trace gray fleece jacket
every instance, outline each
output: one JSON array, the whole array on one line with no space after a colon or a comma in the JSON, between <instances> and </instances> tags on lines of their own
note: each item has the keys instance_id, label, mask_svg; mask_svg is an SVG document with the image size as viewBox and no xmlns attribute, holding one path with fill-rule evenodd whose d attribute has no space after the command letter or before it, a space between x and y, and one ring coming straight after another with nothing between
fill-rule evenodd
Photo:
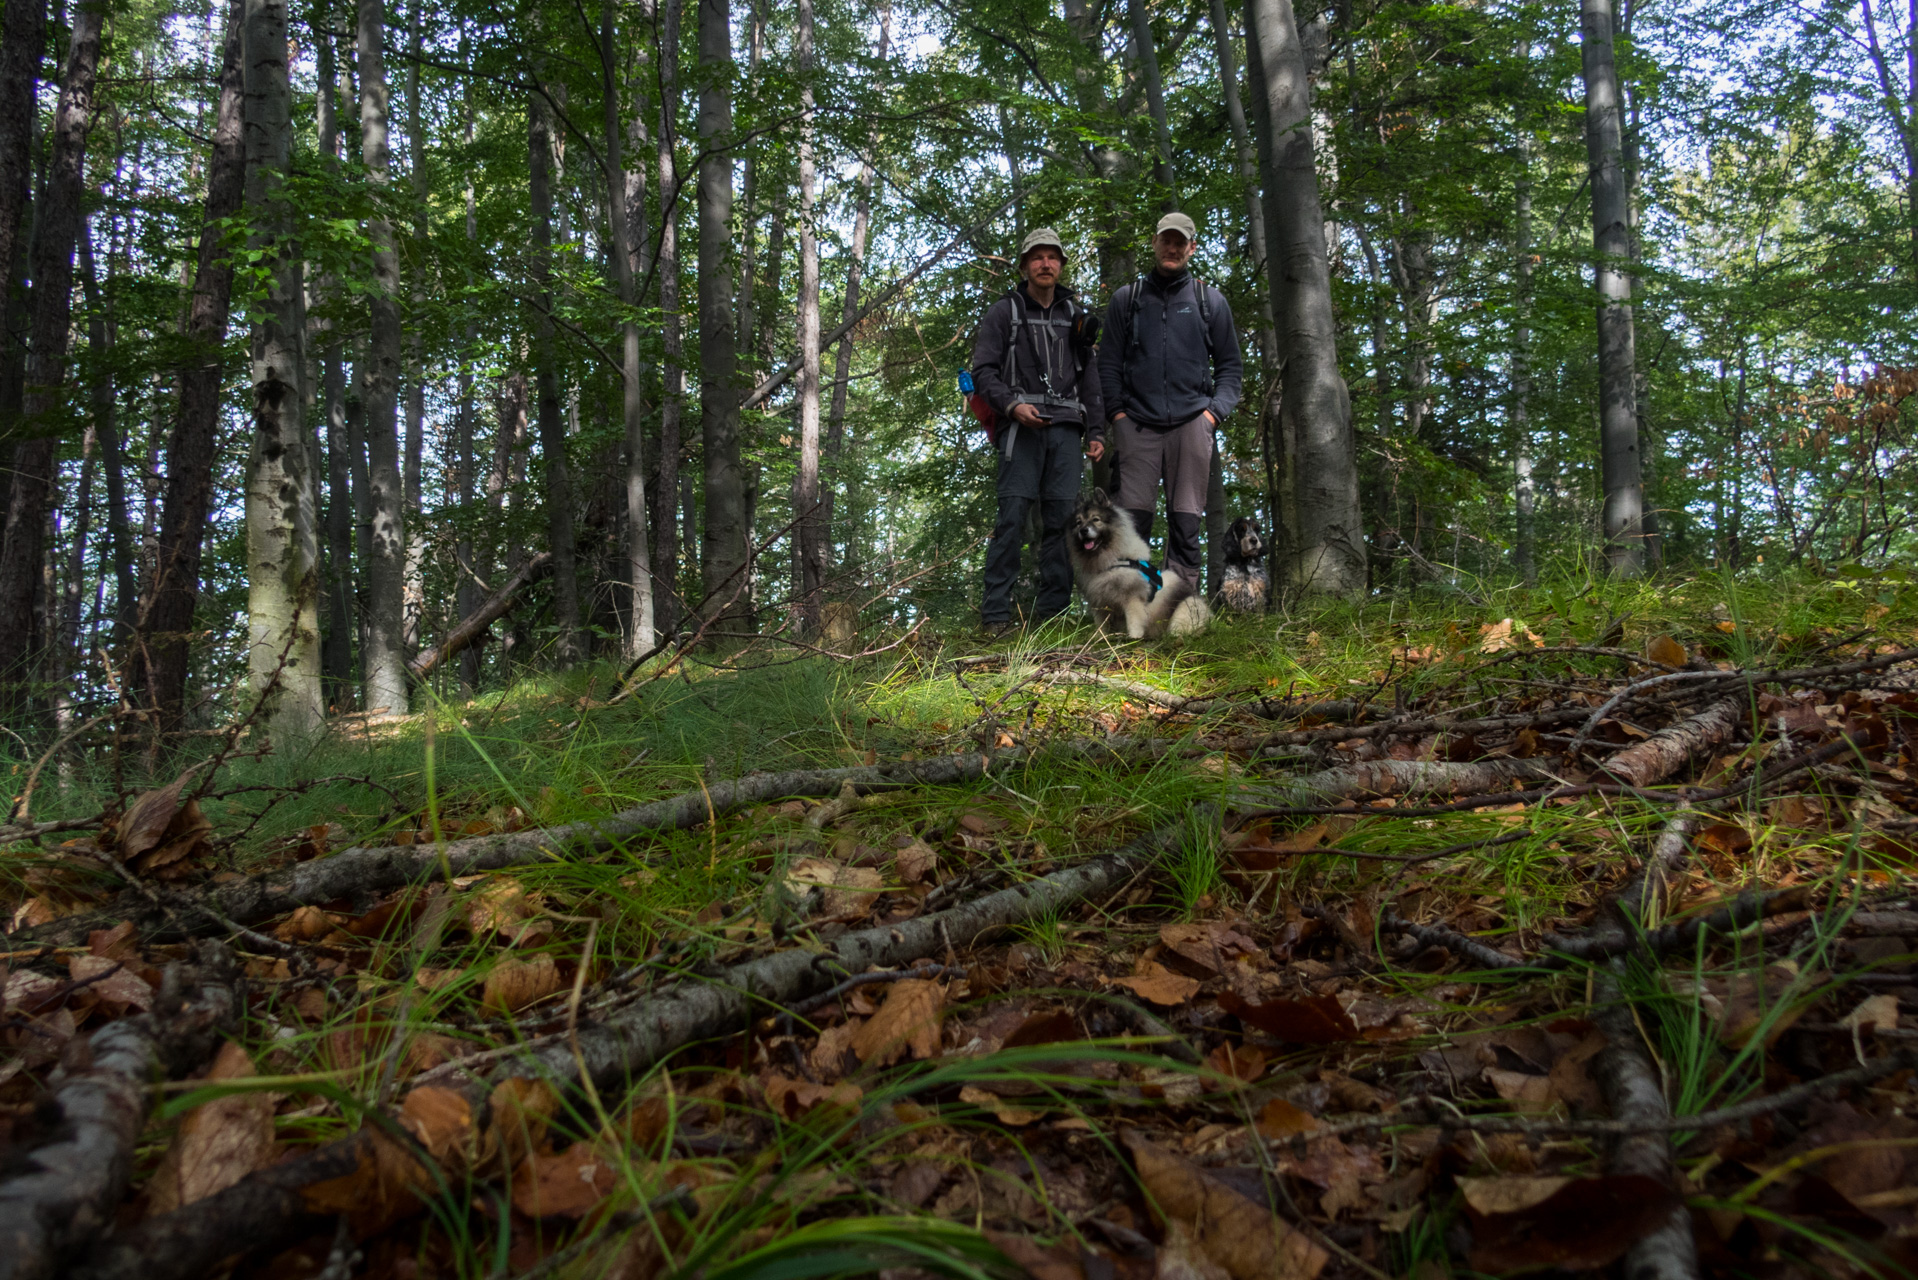
<instances>
[{"instance_id":1,"label":"gray fleece jacket","mask_svg":"<svg viewBox=\"0 0 1918 1280\"><path fill-rule=\"evenodd\" d=\"M1063 285L1056 287L1053 305L1044 309L1033 303L1022 281L1014 294L1003 295L986 310L977 331L972 366L979 388L1002 420L1009 420L1017 395L1046 393L1079 400L1083 411L1055 403L1036 406L1049 423L1082 425L1088 441L1104 439L1105 413L1095 361L1089 358L1079 371L1065 326L1030 322L1067 319L1075 294ZM1007 379L1014 306L1020 307L1028 323L1020 324L1015 366L1017 387Z\"/></svg>"},{"instance_id":2,"label":"gray fleece jacket","mask_svg":"<svg viewBox=\"0 0 1918 1280\"><path fill-rule=\"evenodd\" d=\"M1100 377L1105 408L1109 418L1124 412L1136 425L1165 428L1181 425L1208 408L1221 423L1232 413L1241 396L1243 369L1238 337L1229 304L1218 290L1208 285L1212 357L1208 363L1206 335L1195 289L1199 284L1186 270L1168 278L1154 269L1143 280L1118 288L1110 302L1100 348ZM1133 292L1144 288L1138 309L1138 335L1132 334Z\"/></svg>"}]
</instances>

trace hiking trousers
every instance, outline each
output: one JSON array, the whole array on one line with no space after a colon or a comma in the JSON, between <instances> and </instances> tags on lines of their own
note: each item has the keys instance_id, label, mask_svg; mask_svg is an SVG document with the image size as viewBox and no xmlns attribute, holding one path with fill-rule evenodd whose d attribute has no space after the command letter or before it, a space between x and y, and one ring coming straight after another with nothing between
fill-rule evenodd
<instances>
[{"instance_id":1,"label":"hiking trousers","mask_svg":"<svg viewBox=\"0 0 1918 1280\"><path fill-rule=\"evenodd\" d=\"M1157 510L1161 482L1166 490L1169 528L1166 561L1184 570L1194 581L1199 567L1198 527L1205 507L1214 442L1214 425L1203 412L1181 425L1164 429L1136 425L1130 416L1115 423L1121 459L1117 505L1143 516L1142 536L1149 536L1152 515Z\"/></svg>"},{"instance_id":2,"label":"hiking trousers","mask_svg":"<svg viewBox=\"0 0 1918 1280\"><path fill-rule=\"evenodd\" d=\"M1010 457L1000 448L998 478L998 515L986 555L981 619L986 625L1011 620L1012 590L1017 579L1028 520L1035 505L1039 509L1042 530L1038 550L1038 591L1034 612L1036 621L1062 614L1071 602L1072 574L1064 539L1077 498L1083 464L1079 423L1036 426L1019 424Z\"/></svg>"}]
</instances>

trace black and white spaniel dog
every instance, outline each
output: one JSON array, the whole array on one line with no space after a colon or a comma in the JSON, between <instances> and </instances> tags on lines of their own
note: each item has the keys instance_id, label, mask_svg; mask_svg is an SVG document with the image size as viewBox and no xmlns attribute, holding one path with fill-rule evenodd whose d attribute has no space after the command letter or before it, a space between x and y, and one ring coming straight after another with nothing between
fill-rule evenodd
<instances>
[{"instance_id":1,"label":"black and white spaniel dog","mask_svg":"<svg viewBox=\"0 0 1918 1280\"><path fill-rule=\"evenodd\" d=\"M1240 613L1261 613L1267 608L1268 578L1265 562L1266 543L1256 519L1241 516L1227 530L1224 548L1224 570L1218 598L1225 609Z\"/></svg>"}]
</instances>

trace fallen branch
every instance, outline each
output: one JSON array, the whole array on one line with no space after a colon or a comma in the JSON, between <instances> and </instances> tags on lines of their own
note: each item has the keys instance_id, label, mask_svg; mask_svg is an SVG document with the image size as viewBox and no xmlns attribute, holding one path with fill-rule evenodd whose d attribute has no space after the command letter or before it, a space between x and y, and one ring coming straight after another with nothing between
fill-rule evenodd
<instances>
[{"instance_id":1,"label":"fallen branch","mask_svg":"<svg viewBox=\"0 0 1918 1280\"><path fill-rule=\"evenodd\" d=\"M483 633L496 620L511 610L517 593L551 566L551 551L543 551L529 558L509 580L471 614L457 624L436 647L420 653L408 665L408 674L416 681L423 680L434 670L459 653Z\"/></svg>"},{"instance_id":2,"label":"fallen branch","mask_svg":"<svg viewBox=\"0 0 1918 1280\"><path fill-rule=\"evenodd\" d=\"M579 1087L583 1074L602 1095L622 1091L630 1082L687 1045L734 1032L757 1014L781 1012L845 978L876 967L895 971L953 945L966 947L1007 927L1119 889L1152 864L1187 828L1183 820L1108 854L935 914L843 935L819 949L793 947L732 968L704 982L688 981L625 1008L594 1026L580 1026L576 1036L508 1057L459 1087L477 1117L495 1083L508 1079L537 1079L566 1091ZM214 1195L139 1224L98 1247L78 1274L88 1280L197 1280L239 1250L272 1249L305 1227L309 1213L300 1198L300 1190L353 1170L372 1158L369 1130L299 1154Z\"/></svg>"},{"instance_id":3,"label":"fallen branch","mask_svg":"<svg viewBox=\"0 0 1918 1280\"><path fill-rule=\"evenodd\" d=\"M65 1274L70 1257L109 1230L132 1171L135 1147L144 1126L155 1074L177 1074L205 1059L217 1042L215 1032L229 1024L235 1007L230 979L210 965L191 1004L180 996L181 972L173 969L154 1011L113 1021L94 1033L76 1060L85 1066L53 1079L51 1104L58 1110L57 1139L19 1158L16 1172L0 1184L0 1274L12 1280L36 1280Z\"/></svg>"},{"instance_id":4,"label":"fallen branch","mask_svg":"<svg viewBox=\"0 0 1918 1280\"><path fill-rule=\"evenodd\" d=\"M1605 772L1632 786L1646 787L1675 773L1694 757L1725 742L1743 721L1750 704L1740 696L1720 700L1701 712L1667 728L1612 755L1602 767Z\"/></svg>"}]
</instances>

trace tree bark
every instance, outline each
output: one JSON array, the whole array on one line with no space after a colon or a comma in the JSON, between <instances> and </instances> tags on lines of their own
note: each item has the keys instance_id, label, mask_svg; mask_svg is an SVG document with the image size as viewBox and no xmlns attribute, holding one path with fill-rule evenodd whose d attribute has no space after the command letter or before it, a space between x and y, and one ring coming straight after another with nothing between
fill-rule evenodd
<instances>
[{"instance_id":1,"label":"tree bark","mask_svg":"<svg viewBox=\"0 0 1918 1280\"><path fill-rule=\"evenodd\" d=\"M679 551L682 544L677 520L685 372L677 239L678 202L681 186L676 163L680 18L681 0L658 0L655 22L655 51L658 61L659 90L657 150L659 205L658 251L654 267L657 279L662 341L660 439L655 498L659 534L652 549L656 628L670 635L681 616ZM685 545L691 547L692 525L688 522Z\"/></svg>"},{"instance_id":2,"label":"tree bark","mask_svg":"<svg viewBox=\"0 0 1918 1280\"><path fill-rule=\"evenodd\" d=\"M423 680L448 659L468 650L493 622L511 610L518 591L549 567L552 558L549 552L542 552L528 559L494 594L472 613L462 618L437 646L423 652L409 664L410 674L417 680Z\"/></svg>"},{"instance_id":3,"label":"tree bark","mask_svg":"<svg viewBox=\"0 0 1918 1280\"><path fill-rule=\"evenodd\" d=\"M1515 528L1514 561L1526 586L1537 583L1535 536L1536 491L1531 420L1531 314L1535 265L1532 243L1532 194L1530 133L1521 125L1517 157L1519 169L1515 189L1514 247L1515 251L1516 294L1511 363L1510 414L1515 480ZM1521 44L1521 60L1530 61L1530 41Z\"/></svg>"},{"instance_id":4,"label":"tree bark","mask_svg":"<svg viewBox=\"0 0 1918 1280\"><path fill-rule=\"evenodd\" d=\"M264 702L266 727L276 738L297 740L313 738L323 727L318 616L320 600L317 512L303 420L305 363L302 262L282 188L291 163L292 135L286 0L244 0L244 141L251 252L269 273L266 294L258 309L250 346L254 428L248 460L245 497L249 595L249 673L251 694Z\"/></svg>"},{"instance_id":5,"label":"tree bark","mask_svg":"<svg viewBox=\"0 0 1918 1280\"><path fill-rule=\"evenodd\" d=\"M0 19L0 311L21 281L12 278L23 247L19 238L30 201L33 172L33 134L37 109L36 94L46 36L46 0L6 0Z\"/></svg>"},{"instance_id":6,"label":"tree bark","mask_svg":"<svg viewBox=\"0 0 1918 1280\"><path fill-rule=\"evenodd\" d=\"M31 253L34 294L23 412L25 439L14 451L3 544L0 548L0 710L19 720L29 703L35 651L44 645L48 631L42 591L46 530L66 372L75 246L83 225L82 203L86 141L94 116L94 91L105 5L87 2L76 8L61 90L54 117L48 170L36 218Z\"/></svg>"},{"instance_id":7,"label":"tree bark","mask_svg":"<svg viewBox=\"0 0 1918 1280\"><path fill-rule=\"evenodd\" d=\"M835 349L835 368L824 448L827 459L836 464L843 450L851 368L855 344L851 329L857 320L871 218L871 196L875 173L874 161L878 145L878 131L876 127L869 133L856 184L855 208L842 313L842 335ZM822 543L829 557L835 542L836 474L830 477L821 496L820 526ZM877 61L883 65L889 56L892 21L891 0L881 0ZM849 560L852 542L847 541Z\"/></svg>"},{"instance_id":8,"label":"tree bark","mask_svg":"<svg viewBox=\"0 0 1918 1280\"><path fill-rule=\"evenodd\" d=\"M420 324L426 298L423 274L416 271L412 283L414 315L405 327L405 443L403 483L406 528L412 532L405 545L402 600L402 652L413 653L421 643L425 608L424 563L426 544L420 535L423 507L423 451L425 427L425 381ZM429 229L425 214L429 192L425 158L427 142L421 111L420 71L423 42L423 2L414 0L409 27L410 56L406 68L407 130L411 183L415 202L414 239L422 258L427 255Z\"/></svg>"},{"instance_id":9,"label":"tree bark","mask_svg":"<svg viewBox=\"0 0 1918 1280\"><path fill-rule=\"evenodd\" d=\"M551 312L555 300L552 282L552 249L554 237L553 185L556 141L551 108L544 94L555 90L551 86L533 91L528 104L530 184L532 211L532 280L537 312L534 328L534 392L536 425L546 469L546 509L549 543L554 559L554 607L558 634L556 657L560 667L572 666L584 656L580 633L576 554L566 420L560 394L559 354Z\"/></svg>"},{"instance_id":10,"label":"tree bark","mask_svg":"<svg viewBox=\"0 0 1918 1280\"><path fill-rule=\"evenodd\" d=\"M469 363L462 360L458 377L458 402L455 439L456 495L462 514L467 514L474 500L477 468L473 374ZM455 544L456 610L463 619L481 604L480 588L475 580L475 543L468 530L471 526L463 521ZM478 249L476 188L469 167L464 189L466 249L471 262ZM482 653L476 646L461 651L460 676L463 689L469 697L478 690ZM469 149L474 141L476 116L470 76L463 81L464 139ZM478 348L478 327L469 313L465 328L465 347L469 352ZM470 57L470 45L462 19L461 59L464 64ZM472 286L471 269L467 273L467 285Z\"/></svg>"},{"instance_id":11,"label":"tree bark","mask_svg":"<svg viewBox=\"0 0 1918 1280\"><path fill-rule=\"evenodd\" d=\"M191 649L189 640L198 598L202 548L212 493L225 371L224 360L233 270L224 240L226 222L241 209L245 179L242 127L240 2L234 0L229 9L222 74L207 172L207 188L194 282L183 332L190 355L178 367L179 407L169 440L155 575L128 667L135 703L157 712L159 731L178 729L183 715Z\"/></svg>"},{"instance_id":12,"label":"tree bark","mask_svg":"<svg viewBox=\"0 0 1918 1280\"><path fill-rule=\"evenodd\" d=\"M701 556L703 586L723 630L746 631L753 628L753 610L747 592L721 588L730 581L735 588L745 576L747 556L744 471L742 466L732 277L729 260L733 249L731 222L733 194L732 159L726 148L732 134L730 12L725 0L698 0L699 100L698 135L702 150L698 179L699 235L699 308L701 376L701 429L705 479L705 506Z\"/></svg>"},{"instance_id":13,"label":"tree bark","mask_svg":"<svg viewBox=\"0 0 1918 1280\"><path fill-rule=\"evenodd\" d=\"M1741 695L1720 700L1701 712L1665 729L1618 752L1602 763L1605 772L1633 786L1645 787L1668 776L1692 758L1726 741L1746 717L1749 705Z\"/></svg>"},{"instance_id":14,"label":"tree bark","mask_svg":"<svg viewBox=\"0 0 1918 1280\"><path fill-rule=\"evenodd\" d=\"M322 414L325 424L326 483L325 532L327 568L326 593L326 624L322 645L323 691L327 707L349 710L353 701L353 660L355 613L353 590L354 493L346 405L344 344L330 332L321 357ZM334 38L330 31L314 31L319 84L316 107L321 163L330 178L339 173L338 87Z\"/></svg>"},{"instance_id":15,"label":"tree bark","mask_svg":"<svg viewBox=\"0 0 1918 1280\"><path fill-rule=\"evenodd\" d=\"M821 348L819 250L816 220L816 133L812 79L815 72L813 0L798 0L794 50L801 82L802 111L798 149L800 279L797 324L801 367L797 387L799 426L799 456L793 484L794 545L796 558L797 622L802 635L816 636L819 630L824 557L817 507L820 500Z\"/></svg>"},{"instance_id":16,"label":"tree bark","mask_svg":"<svg viewBox=\"0 0 1918 1280\"><path fill-rule=\"evenodd\" d=\"M1643 568L1643 494L1638 425L1627 190L1623 168L1621 102L1613 52L1613 0L1581 0L1581 54L1586 96L1585 128L1592 195L1600 391L1601 479L1604 497L1602 528L1606 556L1614 575L1635 576Z\"/></svg>"},{"instance_id":17,"label":"tree bark","mask_svg":"<svg viewBox=\"0 0 1918 1280\"><path fill-rule=\"evenodd\" d=\"M1144 84L1154 141L1154 178L1161 189L1161 208L1165 211L1175 211L1179 206L1172 156L1172 141L1161 73L1145 0L1127 0L1133 49Z\"/></svg>"},{"instance_id":18,"label":"tree bark","mask_svg":"<svg viewBox=\"0 0 1918 1280\"><path fill-rule=\"evenodd\" d=\"M366 349L362 412L367 449L368 549L365 577L367 608L363 655L366 710L402 714L409 709L404 640L405 518L398 432L398 385L402 356L399 261L391 221L378 212L367 221L367 235L372 248L373 287L369 294L370 329ZM363 164L367 182L381 193L390 183L390 92L384 65L384 0L358 0L358 66Z\"/></svg>"},{"instance_id":19,"label":"tree bark","mask_svg":"<svg viewBox=\"0 0 1918 1280\"><path fill-rule=\"evenodd\" d=\"M651 558L649 550L644 454L645 408L641 376L640 334L635 312L639 302L627 198L628 191L617 75L613 1L602 0L600 29L609 220L618 297L626 316L622 324L622 406L626 456L626 575L631 595L625 654L630 661L653 647L655 630Z\"/></svg>"},{"instance_id":20,"label":"tree bark","mask_svg":"<svg viewBox=\"0 0 1918 1280\"><path fill-rule=\"evenodd\" d=\"M1214 31L1222 87L1229 124L1238 161L1247 214L1247 242L1255 274L1255 287L1260 313L1258 336L1262 366L1269 375L1278 369L1278 350L1270 279L1266 273L1267 241L1263 202L1260 191L1258 162L1239 87L1239 75L1225 0L1210 0L1211 25Z\"/></svg>"},{"instance_id":21,"label":"tree bark","mask_svg":"<svg viewBox=\"0 0 1918 1280\"><path fill-rule=\"evenodd\" d=\"M103 576L110 568L115 580L116 616L131 621L138 608L137 561L127 517L123 467L116 412L115 387L110 367L102 367L96 375L92 390L93 428L104 474L106 493L107 562L102 565ZM88 313L89 343L104 365L117 337L100 282L91 242L90 225L84 222L79 244L83 294Z\"/></svg>"},{"instance_id":22,"label":"tree bark","mask_svg":"<svg viewBox=\"0 0 1918 1280\"><path fill-rule=\"evenodd\" d=\"M1355 599L1367 588L1367 560L1359 509L1356 455L1348 390L1340 373L1323 215L1319 199L1306 65L1291 0L1247 0L1248 45L1256 51L1263 91L1265 208L1270 256L1267 263L1279 333L1282 384L1281 427L1296 451L1295 485L1298 531L1290 577L1295 590Z\"/></svg>"}]
</instances>

